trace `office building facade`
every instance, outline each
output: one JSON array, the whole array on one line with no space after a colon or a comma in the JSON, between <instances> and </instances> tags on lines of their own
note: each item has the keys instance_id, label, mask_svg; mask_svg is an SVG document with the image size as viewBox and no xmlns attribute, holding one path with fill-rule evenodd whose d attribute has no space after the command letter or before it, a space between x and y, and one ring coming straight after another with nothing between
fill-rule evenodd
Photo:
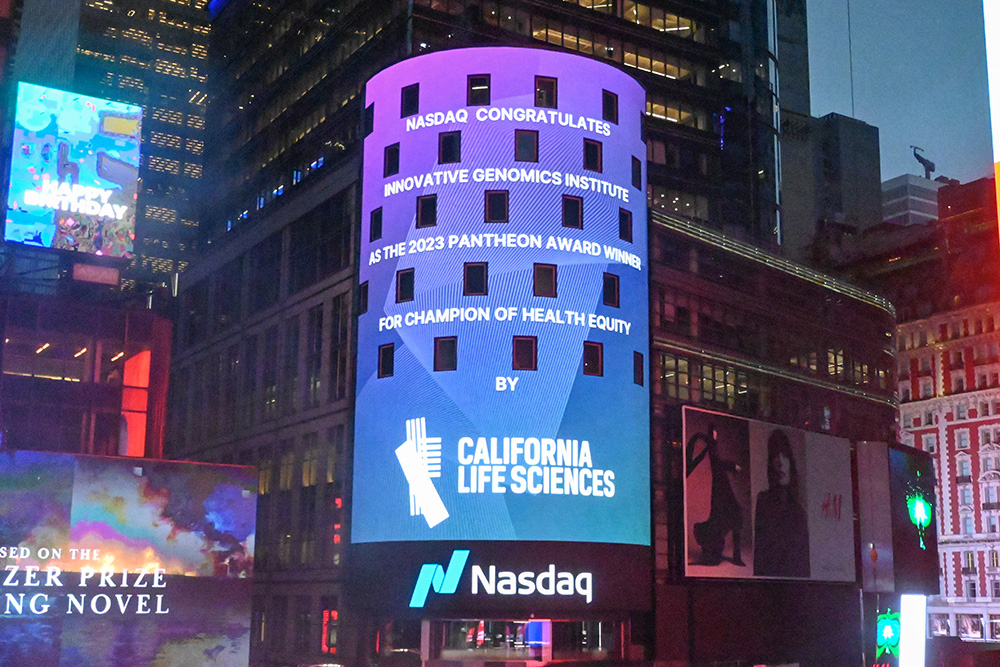
<instances>
[{"instance_id":1,"label":"office building facade","mask_svg":"<svg viewBox=\"0 0 1000 667\"><path fill-rule=\"evenodd\" d=\"M141 158L135 232L130 261L124 267L125 286L146 289L151 286L170 284L174 275L187 269L197 245L199 220L195 199L202 177L205 135L209 25L206 1L177 2L158 0L124 5L96 0L69 3L46 0L24 0L11 78L110 100L143 106Z\"/></svg>"}]
</instances>

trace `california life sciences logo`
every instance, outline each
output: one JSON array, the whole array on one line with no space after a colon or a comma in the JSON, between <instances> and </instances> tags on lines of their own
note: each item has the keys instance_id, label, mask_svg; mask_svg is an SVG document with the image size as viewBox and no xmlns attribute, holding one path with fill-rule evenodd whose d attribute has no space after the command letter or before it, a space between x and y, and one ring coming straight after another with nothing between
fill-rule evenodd
<instances>
[{"instance_id":1,"label":"california life sciences logo","mask_svg":"<svg viewBox=\"0 0 1000 667\"><path fill-rule=\"evenodd\" d=\"M528 596L533 595L551 596L556 595L564 596L581 595L589 605L593 597L593 576L589 571L576 574L556 570L555 563L540 572L528 571L517 572L498 570L495 564L485 568L473 563L471 570L470 592L474 595ZM434 563L423 563L418 575L409 604L410 608L423 608L431 591L443 595L455 594L458 590L471 552L465 548L453 551L447 567Z\"/></svg>"}]
</instances>

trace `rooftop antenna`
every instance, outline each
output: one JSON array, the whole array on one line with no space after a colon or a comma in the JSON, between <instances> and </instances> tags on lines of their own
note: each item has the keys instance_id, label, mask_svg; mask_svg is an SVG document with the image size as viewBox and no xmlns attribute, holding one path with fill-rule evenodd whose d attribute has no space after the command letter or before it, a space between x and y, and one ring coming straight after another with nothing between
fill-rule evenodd
<instances>
[{"instance_id":1,"label":"rooftop antenna","mask_svg":"<svg viewBox=\"0 0 1000 667\"><path fill-rule=\"evenodd\" d=\"M917 153L925 149L911 145L910 147L913 151L914 158L923 166L925 173L925 177L927 180L931 180L931 175L936 169L935 164L925 157Z\"/></svg>"}]
</instances>

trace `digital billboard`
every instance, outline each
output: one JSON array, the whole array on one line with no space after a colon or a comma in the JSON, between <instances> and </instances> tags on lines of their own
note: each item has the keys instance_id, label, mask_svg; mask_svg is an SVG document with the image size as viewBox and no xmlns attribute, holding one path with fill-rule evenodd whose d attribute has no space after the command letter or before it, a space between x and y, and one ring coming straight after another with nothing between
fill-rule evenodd
<instances>
[{"instance_id":1,"label":"digital billboard","mask_svg":"<svg viewBox=\"0 0 1000 667\"><path fill-rule=\"evenodd\" d=\"M889 478L890 510L892 525L892 543L895 579L895 591L899 593L928 595L937 594L939 589L939 560L937 534L935 475L933 460L929 453L899 445L889 447Z\"/></svg>"},{"instance_id":2,"label":"digital billboard","mask_svg":"<svg viewBox=\"0 0 1000 667\"><path fill-rule=\"evenodd\" d=\"M28 245L118 257L129 257L133 251L142 107L82 95L20 81L18 85L4 240Z\"/></svg>"},{"instance_id":3,"label":"digital billboard","mask_svg":"<svg viewBox=\"0 0 1000 667\"><path fill-rule=\"evenodd\" d=\"M684 407L685 479L686 575L700 577L806 579L820 581L855 581L855 561L850 442L845 439L693 408Z\"/></svg>"},{"instance_id":4,"label":"digital billboard","mask_svg":"<svg viewBox=\"0 0 1000 667\"><path fill-rule=\"evenodd\" d=\"M356 544L438 541L443 549L485 547L484 542L604 543L648 547L650 538L649 492L648 291L644 144L640 135L645 92L632 78L612 66L579 56L533 49L477 48L432 53L398 63L375 76L365 87L369 133L365 140L360 282L368 307L359 317L352 540Z\"/></svg>"},{"instance_id":5,"label":"digital billboard","mask_svg":"<svg viewBox=\"0 0 1000 667\"><path fill-rule=\"evenodd\" d=\"M0 585L0 665L61 665L79 667L118 665L246 665L249 657L250 588L253 565L256 506L256 476L253 468L21 451L0 451L0 563L5 573Z\"/></svg>"}]
</instances>

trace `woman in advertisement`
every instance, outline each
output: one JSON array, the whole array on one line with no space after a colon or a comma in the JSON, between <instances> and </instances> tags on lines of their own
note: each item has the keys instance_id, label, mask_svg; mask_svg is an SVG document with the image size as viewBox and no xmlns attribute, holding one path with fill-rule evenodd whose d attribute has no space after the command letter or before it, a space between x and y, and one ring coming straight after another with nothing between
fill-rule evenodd
<instances>
[{"instance_id":1,"label":"woman in advertisement","mask_svg":"<svg viewBox=\"0 0 1000 667\"><path fill-rule=\"evenodd\" d=\"M807 515L799 500L799 481L796 463L788 436L781 429L775 429L769 436L767 446L767 468L768 488L757 495L754 524L754 576L809 578L810 572L809 537Z\"/></svg>"},{"instance_id":2,"label":"woman in advertisement","mask_svg":"<svg viewBox=\"0 0 1000 667\"><path fill-rule=\"evenodd\" d=\"M733 490L729 475L741 471L740 466L734 462L724 459L719 451L718 432L712 423L707 429L709 434L695 433L687 443L687 473L689 477L701 461L708 456L712 477L709 515L707 521L694 524L694 536L702 550L702 559L698 565L719 565L723 559L722 554L727 533L732 532L733 555L731 561L738 566L744 566L741 556L741 545L742 509ZM697 441L703 441L704 447L698 455L691 457Z\"/></svg>"}]
</instances>

